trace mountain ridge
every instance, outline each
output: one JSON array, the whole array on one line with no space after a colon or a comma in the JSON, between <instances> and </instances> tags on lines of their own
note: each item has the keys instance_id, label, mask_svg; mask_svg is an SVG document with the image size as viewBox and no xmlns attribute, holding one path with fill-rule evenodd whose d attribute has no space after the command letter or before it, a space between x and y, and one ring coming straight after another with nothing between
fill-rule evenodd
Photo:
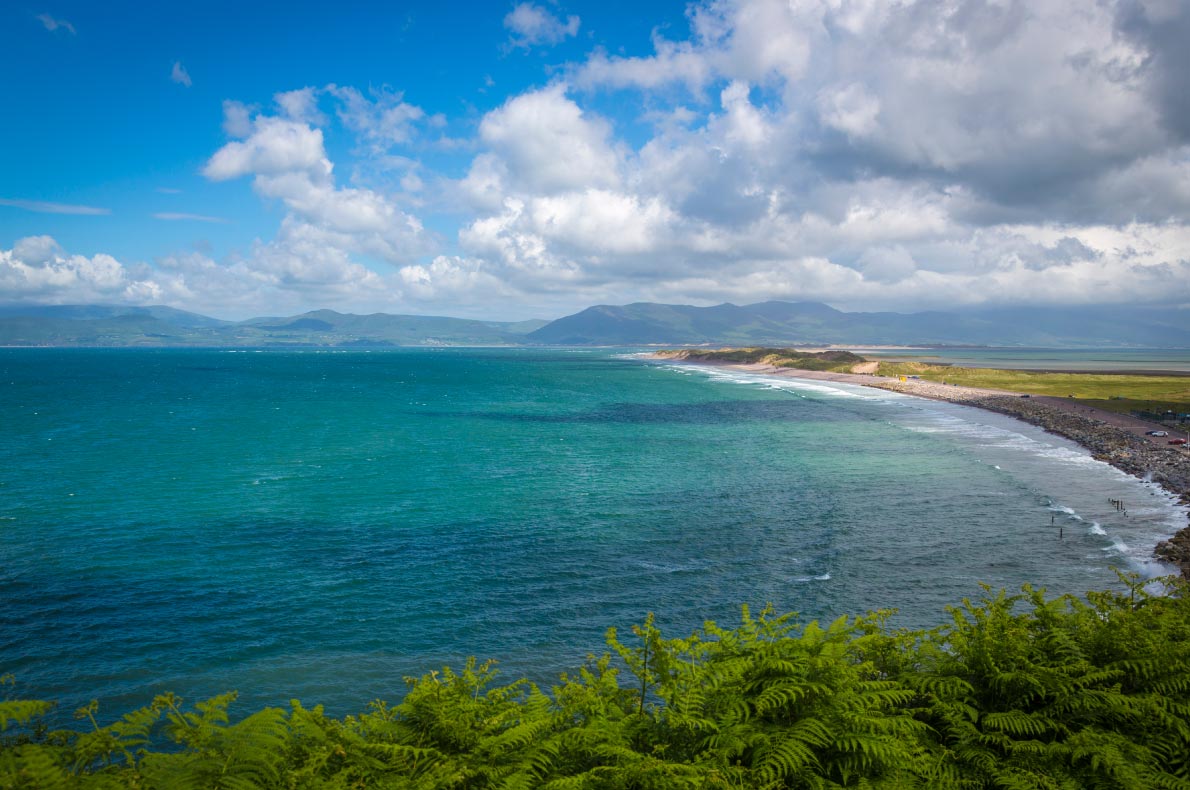
<instances>
[{"instance_id":1,"label":"mountain ridge","mask_svg":"<svg viewBox=\"0 0 1190 790\"><path fill-rule=\"evenodd\" d=\"M865 312L847 313L817 302L768 302L739 306L727 303L710 307L640 303L620 306L598 305L557 320L526 335L530 341L545 344L588 345L839 345L889 344L894 345L959 345L1056 347L1190 347L1190 311L1163 308L1093 307L1032 308L986 308L961 312L926 311L917 313Z\"/></svg>"},{"instance_id":2,"label":"mountain ridge","mask_svg":"<svg viewBox=\"0 0 1190 790\"><path fill-rule=\"evenodd\" d=\"M66 305L0 305L0 345L101 347L504 346L547 345L590 346L667 346L951 345L1041 347L1190 347L1190 310L1110 306L985 308L951 312L845 312L819 302L785 302L773 300L746 305L724 303L705 307L644 302L621 305L595 305L559 319L510 322L386 313L354 314L322 309L286 316L263 316L240 321L227 321L164 306Z\"/></svg>"}]
</instances>

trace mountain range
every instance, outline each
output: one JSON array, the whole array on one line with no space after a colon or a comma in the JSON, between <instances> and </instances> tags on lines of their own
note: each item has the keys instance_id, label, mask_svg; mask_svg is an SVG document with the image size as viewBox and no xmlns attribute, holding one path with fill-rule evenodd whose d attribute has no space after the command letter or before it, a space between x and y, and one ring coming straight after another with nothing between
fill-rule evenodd
<instances>
[{"instance_id":1,"label":"mountain range","mask_svg":"<svg viewBox=\"0 0 1190 790\"><path fill-rule=\"evenodd\" d=\"M709 307L640 303L619 306L599 305L553 321L498 322L446 317L384 314L352 315L324 309L291 316L255 318L235 323L163 306L125 307L105 305L32 306L0 306L0 346L207 346L309 346L376 347L392 346L649 345L968 345L1050 347L1190 347L1190 310L1138 307L993 308L960 312L844 312L820 303L771 301L741 306L727 303Z\"/></svg>"}]
</instances>

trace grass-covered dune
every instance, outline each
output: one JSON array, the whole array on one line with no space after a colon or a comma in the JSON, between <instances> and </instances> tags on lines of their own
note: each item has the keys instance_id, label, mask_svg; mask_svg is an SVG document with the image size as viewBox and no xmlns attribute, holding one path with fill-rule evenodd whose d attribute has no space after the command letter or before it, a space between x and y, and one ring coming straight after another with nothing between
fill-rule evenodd
<instances>
[{"instance_id":1,"label":"grass-covered dune","mask_svg":"<svg viewBox=\"0 0 1190 790\"><path fill-rule=\"evenodd\" d=\"M962 367L914 362L876 362L844 350L809 352L797 349L764 347L710 350L690 349L659 351L656 356L673 360L719 364L765 364L777 367L844 373L866 373L886 377L914 376L926 380L963 386L1060 397L1072 396L1103 409L1120 413L1142 412L1182 414L1190 412L1190 376L1112 373L1061 372Z\"/></svg>"},{"instance_id":2,"label":"grass-covered dune","mask_svg":"<svg viewBox=\"0 0 1190 790\"><path fill-rule=\"evenodd\" d=\"M1093 401L1096 407L1118 412L1146 411L1183 413L1190 412L1190 376L1166 376L1145 374L1069 373L931 365L918 362L880 362L877 375L893 377L914 375L926 380L941 381L956 385L1062 397L1073 396L1081 400Z\"/></svg>"},{"instance_id":3,"label":"grass-covered dune","mask_svg":"<svg viewBox=\"0 0 1190 790\"><path fill-rule=\"evenodd\" d=\"M764 611L730 630L709 624L688 638L666 639L648 619L625 640L609 631L609 653L565 677L548 693L524 681L500 685L488 664L412 678L405 700L392 706L376 702L363 714L337 719L293 701L289 709L265 709L229 724L233 693L188 707L171 695L159 696L147 707L112 721L94 704L79 711L75 729L50 729L39 723L50 703L13 699L0 703L0 788L625 788L1190 788L1190 598L1185 584L1171 581L1166 595L1152 596L1132 577L1123 591L1053 599L1027 587L1021 595L994 594L953 608L949 624L929 631L895 631L885 626L885 612L838 620L826 626Z\"/></svg>"},{"instance_id":4,"label":"grass-covered dune","mask_svg":"<svg viewBox=\"0 0 1190 790\"><path fill-rule=\"evenodd\" d=\"M687 349L656 352L658 357L684 361L726 364L764 364L780 367L836 372L851 372L853 367L866 361L863 357L844 350L831 350L820 352L801 351L797 349L756 347L715 350Z\"/></svg>"}]
</instances>

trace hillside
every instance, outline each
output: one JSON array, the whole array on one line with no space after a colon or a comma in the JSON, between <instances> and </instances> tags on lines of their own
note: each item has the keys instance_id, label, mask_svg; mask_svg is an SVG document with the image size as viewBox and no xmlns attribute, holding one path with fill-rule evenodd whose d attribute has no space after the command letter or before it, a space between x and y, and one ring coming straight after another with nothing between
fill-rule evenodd
<instances>
[{"instance_id":1,"label":"hillside","mask_svg":"<svg viewBox=\"0 0 1190 790\"><path fill-rule=\"evenodd\" d=\"M684 345L783 346L816 344L987 345L1043 347L1185 347L1190 345L1190 311L1115 307L1023 308L983 310L960 313L930 312L912 313L846 313L816 302L793 303L772 301L742 306L725 304L709 307L639 303L621 306L599 305L559 319L527 335L528 341L544 344L575 345Z\"/></svg>"},{"instance_id":2,"label":"hillside","mask_svg":"<svg viewBox=\"0 0 1190 790\"><path fill-rule=\"evenodd\" d=\"M439 316L379 314L357 315L322 309L297 315L261 317L235 323L162 306L124 307L106 305L0 306L0 346L208 346L334 346L683 345L720 345L758 347L836 344L859 345L946 345L1017 346L1042 348L1105 347L1190 348L1190 310L1106 307L996 309L964 312L878 313L844 312L820 303L771 301L741 306L727 303L709 307L647 303L595 306L553 321L485 321Z\"/></svg>"},{"instance_id":3,"label":"hillside","mask_svg":"<svg viewBox=\"0 0 1190 790\"><path fill-rule=\"evenodd\" d=\"M544 325L545 321L493 322L444 317L382 314L357 315L321 310L294 316L258 318L233 323L166 307L122 307L98 305L70 305L66 306L0 307L0 346L152 347L279 346L341 346L350 347L482 345L521 345L525 334Z\"/></svg>"}]
</instances>

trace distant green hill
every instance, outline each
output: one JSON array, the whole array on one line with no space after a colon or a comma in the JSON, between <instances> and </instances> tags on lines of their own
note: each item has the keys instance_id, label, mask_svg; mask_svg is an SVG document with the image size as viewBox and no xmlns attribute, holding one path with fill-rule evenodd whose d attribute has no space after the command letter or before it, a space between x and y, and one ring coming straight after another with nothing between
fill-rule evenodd
<instances>
[{"instance_id":1,"label":"distant green hill","mask_svg":"<svg viewBox=\"0 0 1190 790\"><path fill-rule=\"evenodd\" d=\"M166 307L125 307L98 305L72 305L64 306L0 306L0 346L100 346L104 347L201 346L338 346L523 345L525 334L543 326L546 321L494 322L442 317L382 314L354 315L322 310L295 316L251 319L243 322L228 322Z\"/></svg>"},{"instance_id":2,"label":"distant green hill","mask_svg":"<svg viewBox=\"0 0 1190 790\"><path fill-rule=\"evenodd\" d=\"M447 317L385 314L354 315L327 310L230 322L162 306L124 307L106 305L0 306L0 346L370 346L649 345L726 345L740 347L782 347L833 344L864 345L954 345L1056 347L1117 347L1190 348L1190 310L1136 307L1005 308L949 313L847 313L820 303L771 301L742 306L727 303L709 307L640 303L619 306L599 305L553 321L497 322Z\"/></svg>"},{"instance_id":3,"label":"distant green hill","mask_svg":"<svg viewBox=\"0 0 1190 790\"><path fill-rule=\"evenodd\" d=\"M778 346L830 344L955 345L993 345L1043 347L1190 347L1190 311L1164 308L1124 307L1009 308L949 313L944 312L898 313L846 313L816 302L793 303L772 301L744 306L725 304L709 307L639 303L621 306L599 305L560 319L526 335L532 343L573 345L689 345Z\"/></svg>"}]
</instances>

